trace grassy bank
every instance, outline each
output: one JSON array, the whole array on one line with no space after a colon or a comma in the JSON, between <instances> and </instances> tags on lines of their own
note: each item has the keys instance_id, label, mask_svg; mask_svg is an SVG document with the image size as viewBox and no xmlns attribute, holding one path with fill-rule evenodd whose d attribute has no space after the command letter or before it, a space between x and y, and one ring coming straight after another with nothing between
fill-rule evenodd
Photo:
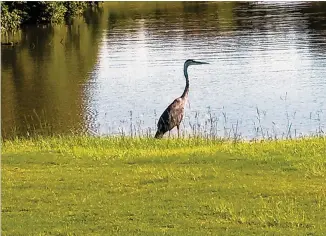
<instances>
[{"instance_id":1,"label":"grassy bank","mask_svg":"<svg viewBox=\"0 0 326 236\"><path fill-rule=\"evenodd\" d=\"M61 137L24 140L4 141L2 148L2 235L196 235L322 235L326 230L326 138L247 143L236 143L195 139L166 139L162 140L121 138Z\"/></svg>"}]
</instances>

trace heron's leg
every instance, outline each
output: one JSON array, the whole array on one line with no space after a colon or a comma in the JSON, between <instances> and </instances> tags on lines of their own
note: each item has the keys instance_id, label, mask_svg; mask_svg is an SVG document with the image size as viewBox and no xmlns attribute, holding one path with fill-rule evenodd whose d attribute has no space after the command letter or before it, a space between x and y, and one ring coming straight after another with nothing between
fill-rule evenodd
<instances>
[{"instance_id":1,"label":"heron's leg","mask_svg":"<svg viewBox=\"0 0 326 236\"><path fill-rule=\"evenodd\" d=\"M169 136L168 136L170 140L170 133L171 131L169 129Z\"/></svg>"},{"instance_id":2,"label":"heron's leg","mask_svg":"<svg viewBox=\"0 0 326 236\"><path fill-rule=\"evenodd\" d=\"M177 126L178 134L178 138L180 138L180 128L179 130L180 126L178 124Z\"/></svg>"}]
</instances>

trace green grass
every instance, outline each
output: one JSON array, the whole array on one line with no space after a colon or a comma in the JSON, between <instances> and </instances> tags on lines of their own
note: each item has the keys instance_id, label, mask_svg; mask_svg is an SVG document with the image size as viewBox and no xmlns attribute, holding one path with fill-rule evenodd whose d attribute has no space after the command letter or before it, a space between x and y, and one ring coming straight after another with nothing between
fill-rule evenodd
<instances>
[{"instance_id":1,"label":"green grass","mask_svg":"<svg viewBox=\"0 0 326 236\"><path fill-rule=\"evenodd\" d=\"M308 138L296 140L233 143L225 141L216 141L200 139L165 139L161 140L147 139L79 137L55 137L8 141L4 141L2 147L2 235L203 235L323 235L326 231L326 138Z\"/></svg>"}]
</instances>

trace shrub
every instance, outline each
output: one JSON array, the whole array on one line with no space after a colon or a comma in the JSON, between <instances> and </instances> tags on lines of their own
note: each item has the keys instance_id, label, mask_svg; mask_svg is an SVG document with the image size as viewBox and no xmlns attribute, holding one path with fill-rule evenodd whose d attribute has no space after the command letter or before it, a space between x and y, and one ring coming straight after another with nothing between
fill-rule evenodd
<instances>
[{"instance_id":1,"label":"shrub","mask_svg":"<svg viewBox=\"0 0 326 236\"><path fill-rule=\"evenodd\" d=\"M21 24L25 24L48 23L62 23L66 19L82 14L84 11L91 3L86 2L82 1L78 2L69 1L51 2L39 1L35 2L23 1L18 1L16 2L1 2L1 32L13 31L18 29Z\"/></svg>"},{"instance_id":2,"label":"shrub","mask_svg":"<svg viewBox=\"0 0 326 236\"><path fill-rule=\"evenodd\" d=\"M14 10L10 12L9 9L9 8L5 3L1 2L1 32L5 32L12 31L16 30L20 25L22 22L22 18L19 13L19 10L15 9Z\"/></svg>"}]
</instances>

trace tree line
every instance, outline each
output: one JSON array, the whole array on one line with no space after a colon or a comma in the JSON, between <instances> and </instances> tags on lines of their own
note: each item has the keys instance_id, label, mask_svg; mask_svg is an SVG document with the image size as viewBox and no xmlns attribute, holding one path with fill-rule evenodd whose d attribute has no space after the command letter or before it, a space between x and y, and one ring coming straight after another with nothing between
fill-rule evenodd
<instances>
[{"instance_id":1,"label":"tree line","mask_svg":"<svg viewBox=\"0 0 326 236\"><path fill-rule=\"evenodd\" d=\"M99 2L75 1L60 1L54 2L38 1L34 2L30 1L17 1L13 2L5 1L1 3L1 33L16 31L21 25L26 24L38 24L57 23L61 23L68 19L82 14L88 7L97 6Z\"/></svg>"}]
</instances>

